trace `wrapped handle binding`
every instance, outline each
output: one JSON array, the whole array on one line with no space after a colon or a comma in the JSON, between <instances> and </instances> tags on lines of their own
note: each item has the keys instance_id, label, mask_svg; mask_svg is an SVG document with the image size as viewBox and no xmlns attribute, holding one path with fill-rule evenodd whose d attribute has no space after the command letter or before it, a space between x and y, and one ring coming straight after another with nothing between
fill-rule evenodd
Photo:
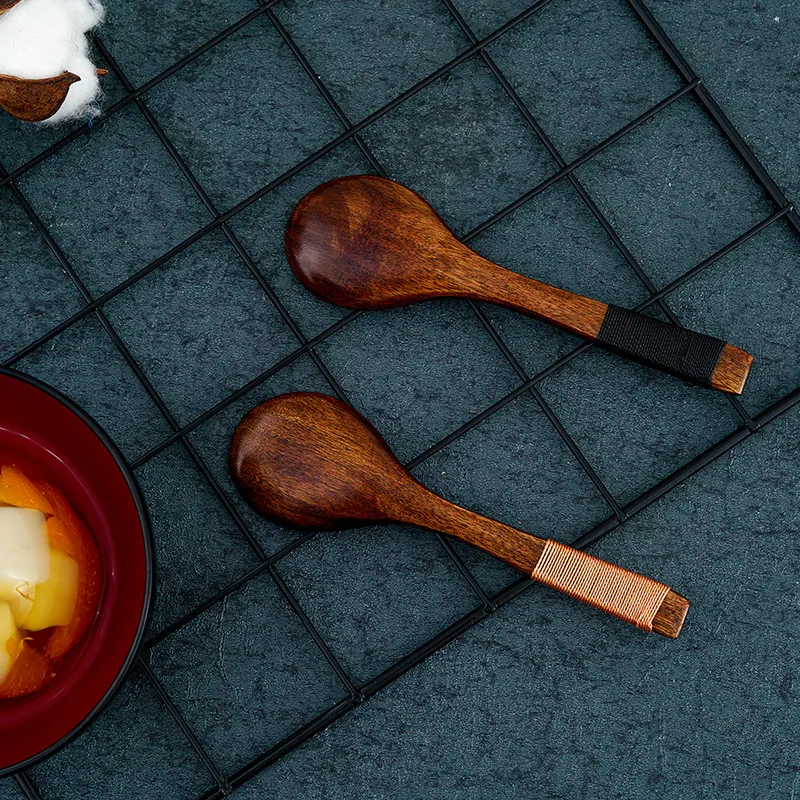
<instances>
[{"instance_id":1,"label":"wrapped handle binding","mask_svg":"<svg viewBox=\"0 0 800 800\"><path fill-rule=\"evenodd\" d=\"M753 360L750 355L720 339L680 327L612 304L604 316L596 341L607 348L650 366L656 367L698 384L739 394L749 373Z\"/></svg>"},{"instance_id":2,"label":"wrapped handle binding","mask_svg":"<svg viewBox=\"0 0 800 800\"><path fill-rule=\"evenodd\" d=\"M530 578L647 631L652 632L655 618L671 591L666 585L639 574L635 573L553 540L548 539ZM685 599L684 617L689 604Z\"/></svg>"}]
</instances>

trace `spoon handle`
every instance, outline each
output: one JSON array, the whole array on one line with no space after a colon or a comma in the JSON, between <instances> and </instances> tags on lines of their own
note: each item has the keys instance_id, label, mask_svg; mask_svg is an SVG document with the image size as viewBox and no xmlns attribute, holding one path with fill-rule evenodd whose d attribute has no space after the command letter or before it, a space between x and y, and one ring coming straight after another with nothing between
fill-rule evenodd
<instances>
[{"instance_id":1,"label":"spoon handle","mask_svg":"<svg viewBox=\"0 0 800 800\"><path fill-rule=\"evenodd\" d=\"M475 546L517 568L535 580L644 630L675 638L679 635L689 606L688 600L661 583L550 539L546 540L467 510L425 490L425 494L409 506L401 521L410 523L452 536Z\"/></svg>"},{"instance_id":2,"label":"spoon handle","mask_svg":"<svg viewBox=\"0 0 800 800\"><path fill-rule=\"evenodd\" d=\"M524 312L632 359L704 386L735 394L741 394L754 358L744 351L719 339L664 322L651 316L581 296L510 271L479 256L477 264L472 258L469 281L472 296Z\"/></svg>"}]
</instances>

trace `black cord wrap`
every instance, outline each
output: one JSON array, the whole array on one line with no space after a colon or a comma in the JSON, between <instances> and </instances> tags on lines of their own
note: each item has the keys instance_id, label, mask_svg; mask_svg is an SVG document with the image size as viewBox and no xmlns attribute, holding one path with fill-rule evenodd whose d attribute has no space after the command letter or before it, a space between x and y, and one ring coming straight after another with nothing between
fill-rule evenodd
<instances>
[{"instance_id":1,"label":"black cord wrap","mask_svg":"<svg viewBox=\"0 0 800 800\"><path fill-rule=\"evenodd\" d=\"M609 305L597 338L597 343L648 365L652 365L702 385L709 386L714 372L719 362L725 342L717 338L694 332L615 305Z\"/></svg>"}]
</instances>

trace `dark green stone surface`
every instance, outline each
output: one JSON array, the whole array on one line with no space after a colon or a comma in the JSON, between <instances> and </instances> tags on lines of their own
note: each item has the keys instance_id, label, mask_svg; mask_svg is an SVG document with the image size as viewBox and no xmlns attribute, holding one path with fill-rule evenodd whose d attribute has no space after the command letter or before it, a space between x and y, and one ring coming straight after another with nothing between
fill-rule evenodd
<instances>
[{"instance_id":1,"label":"dark green stone surface","mask_svg":"<svg viewBox=\"0 0 800 800\"><path fill-rule=\"evenodd\" d=\"M593 552L669 583L693 601L686 628L677 642L649 636L548 591L532 588L235 792L236 800L466 800L530 798L792 800L800 795L800 718L798 714L800 411L794 408L613 532ZM225 469L226 442L244 411L270 396L295 389L330 391L321 363L354 406L372 419L404 461L418 456L579 343L574 338L503 309L481 308L517 361L510 365L469 303L447 301L362 316L289 365L196 428L188 439L221 489L218 496L182 444L174 444L136 470L152 512L160 568L153 634L258 564L256 547L273 554L297 536L256 516L238 496ZM375 169L357 143L348 140L233 217L229 226L186 248L108 303L105 313L178 424L186 424L346 315L308 294L291 275L282 252L283 225L297 199L323 180ZM170 698L220 772L230 776L349 694L267 571L159 643L146 657ZM143 95L143 100L220 213L226 211L342 133L343 127L266 14ZM575 173L657 288L665 285L767 216L775 208L690 94L584 165ZM134 104L24 174L18 186L93 297L109 290L210 222L210 212ZM321 535L280 560L276 572L354 685L361 686L480 604L478 595L435 536L395 527ZM364 129L363 140L383 171L423 193L462 236L557 170L557 165L477 55ZM555 0L486 50L568 162L680 87L681 81L623 0ZM626 504L742 424L725 397L591 349L538 384L542 396L616 502ZM650 0L653 11L789 198L800 196L800 10L792 0ZM611 516L613 510L533 396L522 395L414 468L418 478L453 500L529 530L568 542ZM351 122L355 124L469 47L470 42L439 0L283 0L273 9ZM780 221L669 296L669 306L683 323L738 344L756 355L756 366L741 403L755 415L800 384L800 238ZM28 775L44 799L194 798L216 785L142 670L136 670L91 730ZM473 239L474 248L513 269L609 302L636 306L649 292L570 183L562 180ZM15 364L72 396L101 422L133 462L171 434L170 425L94 317L89 316ZM0 357L7 359L80 308L82 300L8 188L0 191ZM137 3L110 0L100 38L136 87L257 7L255 0ZM1 117L0 163L15 170L71 130L25 126ZM479 37L489 34L526 7L524 0L457 0L458 8ZM494 595L517 579L512 570L469 547L455 545L483 592ZM277 309L234 247L239 243L279 302ZM126 94L119 80L108 76L106 108ZM1 800L24 796L12 778L0 782Z\"/></svg>"}]
</instances>

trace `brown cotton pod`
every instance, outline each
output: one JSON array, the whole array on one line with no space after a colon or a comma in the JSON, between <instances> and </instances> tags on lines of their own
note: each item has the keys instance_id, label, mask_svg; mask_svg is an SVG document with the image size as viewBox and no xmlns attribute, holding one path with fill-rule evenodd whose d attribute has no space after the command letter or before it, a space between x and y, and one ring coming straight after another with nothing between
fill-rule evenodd
<instances>
[{"instance_id":1,"label":"brown cotton pod","mask_svg":"<svg viewBox=\"0 0 800 800\"><path fill-rule=\"evenodd\" d=\"M13 7L21 1L19 0L0 0L0 14L1 14Z\"/></svg>"},{"instance_id":2,"label":"brown cotton pod","mask_svg":"<svg viewBox=\"0 0 800 800\"><path fill-rule=\"evenodd\" d=\"M0 75L0 106L7 112L18 119L31 122L41 122L53 116L61 107L65 100L70 87L74 83L80 81L80 76L65 71L59 76L43 79L24 79L7 75Z\"/></svg>"}]
</instances>

